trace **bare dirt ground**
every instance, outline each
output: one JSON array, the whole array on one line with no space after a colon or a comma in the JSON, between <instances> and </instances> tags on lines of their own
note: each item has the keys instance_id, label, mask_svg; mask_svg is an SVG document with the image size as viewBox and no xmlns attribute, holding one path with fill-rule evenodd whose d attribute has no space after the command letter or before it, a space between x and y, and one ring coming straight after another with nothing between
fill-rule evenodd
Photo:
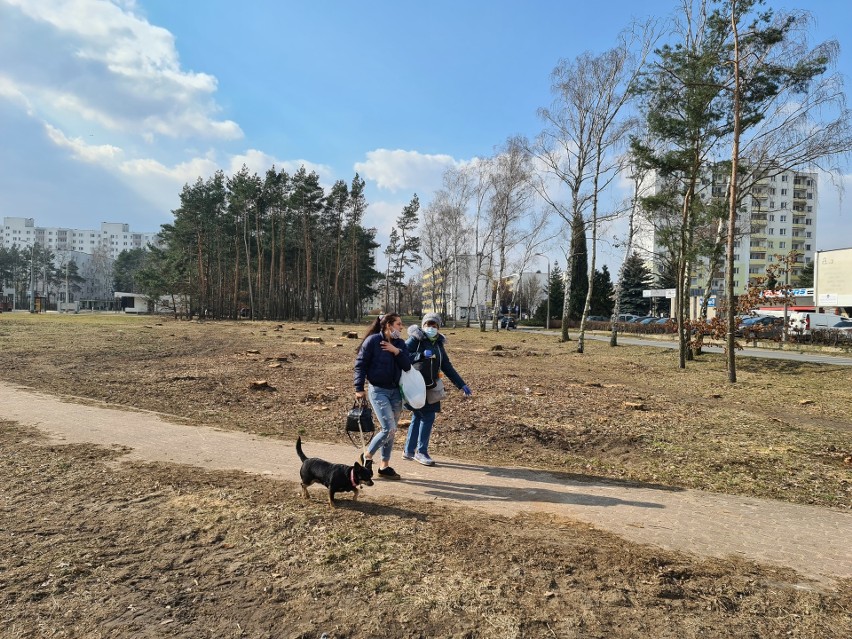
<instances>
[{"instance_id":1,"label":"bare dirt ground","mask_svg":"<svg viewBox=\"0 0 852 639\"><path fill-rule=\"evenodd\" d=\"M55 446L14 422L0 422L0 598L0 637L14 637L396 637L852 637L852 583L829 590L802 589L795 573L732 559L706 561L635 544L580 524L543 517L501 518L439 504L388 498L347 503L332 514L323 500L301 501L294 485L261 477L163 464L120 463L124 451L81 445ZM452 359L476 394L470 401L452 394L436 427L432 452L491 463L512 461L587 477L606 477L761 496L850 510L850 406L852 385L848 369L743 360L740 385L726 386L720 356L702 358L685 372L675 370L673 353L590 343L582 357L551 337L448 329ZM4 355L0 378L39 389L158 411L186 420L264 435L340 442L343 414L351 402L351 366L357 341L342 336L351 327L238 323L184 323L154 318L0 315L0 342ZM302 342L303 336L323 336L323 343ZM250 390L262 378L272 390Z\"/></svg>"}]
</instances>

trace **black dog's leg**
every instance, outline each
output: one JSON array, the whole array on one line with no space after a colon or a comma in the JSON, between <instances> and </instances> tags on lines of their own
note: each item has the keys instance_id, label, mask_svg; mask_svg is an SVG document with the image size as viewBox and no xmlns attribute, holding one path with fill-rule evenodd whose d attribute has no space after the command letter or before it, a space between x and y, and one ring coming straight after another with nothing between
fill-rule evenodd
<instances>
[{"instance_id":1,"label":"black dog's leg","mask_svg":"<svg viewBox=\"0 0 852 639\"><path fill-rule=\"evenodd\" d=\"M360 491L357 487L353 489L353 501L357 501Z\"/></svg>"},{"instance_id":2,"label":"black dog's leg","mask_svg":"<svg viewBox=\"0 0 852 639\"><path fill-rule=\"evenodd\" d=\"M305 484L303 481L301 484L302 497L305 499L309 499L309 494L307 488L309 484Z\"/></svg>"},{"instance_id":3,"label":"black dog's leg","mask_svg":"<svg viewBox=\"0 0 852 639\"><path fill-rule=\"evenodd\" d=\"M335 493L332 489L329 489L328 499L331 507L336 507L336 504L334 499Z\"/></svg>"}]
</instances>

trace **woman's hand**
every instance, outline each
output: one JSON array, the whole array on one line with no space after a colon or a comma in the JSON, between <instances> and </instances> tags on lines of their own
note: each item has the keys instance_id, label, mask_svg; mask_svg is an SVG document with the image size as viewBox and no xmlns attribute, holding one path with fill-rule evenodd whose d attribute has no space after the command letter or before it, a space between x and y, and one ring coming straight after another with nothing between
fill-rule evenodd
<instances>
[{"instance_id":1,"label":"woman's hand","mask_svg":"<svg viewBox=\"0 0 852 639\"><path fill-rule=\"evenodd\" d=\"M364 391L356 391L355 394L356 401L362 401L364 400L366 396L366 392Z\"/></svg>"},{"instance_id":2,"label":"woman's hand","mask_svg":"<svg viewBox=\"0 0 852 639\"><path fill-rule=\"evenodd\" d=\"M380 347L385 351L391 352L395 356L399 354L402 351L389 342L383 340L380 343Z\"/></svg>"}]
</instances>

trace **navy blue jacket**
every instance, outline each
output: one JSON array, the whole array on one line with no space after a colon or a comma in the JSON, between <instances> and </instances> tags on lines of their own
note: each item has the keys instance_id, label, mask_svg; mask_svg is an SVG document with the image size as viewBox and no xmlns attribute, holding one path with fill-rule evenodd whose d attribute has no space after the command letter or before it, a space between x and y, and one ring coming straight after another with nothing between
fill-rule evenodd
<instances>
[{"instance_id":1,"label":"navy blue jacket","mask_svg":"<svg viewBox=\"0 0 852 639\"><path fill-rule=\"evenodd\" d=\"M374 386L386 389L398 388L402 370L407 371L411 369L411 363L405 342L400 338L392 339L391 343L401 351L395 356L389 352L381 349L380 344L384 339L383 333L376 333L366 338L359 349L354 368L354 384L356 392L364 390L365 380Z\"/></svg>"},{"instance_id":2,"label":"navy blue jacket","mask_svg":"<svg viewBox=\"0 0 852 639\"><path fill-rule=\"evenodd\" d=\"M446 339L444 335L439 333L434 341L427 337L420 326L412 325L408 330L409 337L406 343L412 362L416 363L422 359L424 350L431 350L438 358L441 372L460 390L465 386L465 382L453 366L447 354L445 347ZM440 402L426 404L419 410L425 412L440 412Z\"/></svg>"}]
</instances>

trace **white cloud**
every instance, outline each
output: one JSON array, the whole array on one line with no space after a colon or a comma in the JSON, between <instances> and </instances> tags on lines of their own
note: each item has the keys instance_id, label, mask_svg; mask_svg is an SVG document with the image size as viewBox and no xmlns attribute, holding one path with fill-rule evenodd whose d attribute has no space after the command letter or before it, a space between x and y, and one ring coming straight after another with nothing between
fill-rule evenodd
<instances>
[{"instance_id":1,"label":"white cloud","mask_svg":"<svg viewBox=\"0 0 852 639\"><path fill-rule=\"evenodd\" d=\"M216 78L208 74L182 70L173 35L163 28L154 26L135 13L135 2L118 4L105 0L0 0L0 21L13 24L13 35L0 43L0 65L5 66L4 82L25 98L37 115L60 128L74 129L83 123L136 136L156 134L174 138L194 136L216 139L239 139L243 133L234 121L216 118L218 108L212 98L217 88ZM7 86L0 97L11 93Z\"/></svg>"},{"instance_id":2,"label":"white cloud","mask_svg":"<svg viewBox=\"0 0 852 639\"><path fill-rule=\"evenodd\" d=\"M257 149L249 149L245 153L232 156L229 162L229 175L237 173L245 165L251 173L256 173L261 177L265 175L266 171L275 166L278 171L285 171L291 175L303 166L309 173L313 171L317 173L323 182L331 178L334 172L328 165L314 163L306 160L282 160Z\"/></svg>"},{"instance_id":3,"label":"white cloud","mask_svg":"<svg viewBox=\"0 0 852 639\"><path fill-rule=\"evenodd\" d=\"M354 168L364 179L375 182L378 188L394 192L408 190L419 194L428 195L441 187L443 172L448 168L462 164L448 155L437 155L423 154L416 151L378 149L366 153L367 161L356 163Z\"/></svg>"},{"instance_id":4,"label":"white cloud","mask_svg":"<svg viewBox=\"0 0 852 639\"><path fill-rule=\"evenodd\" d=\"M48 136L57 146L69 149L74 157L88 163L110 166L123 156L122 149L112 145L88 145L80 138L70 138L57 128L45 122L45 128Z\"/></svg>"}]
</instances>

